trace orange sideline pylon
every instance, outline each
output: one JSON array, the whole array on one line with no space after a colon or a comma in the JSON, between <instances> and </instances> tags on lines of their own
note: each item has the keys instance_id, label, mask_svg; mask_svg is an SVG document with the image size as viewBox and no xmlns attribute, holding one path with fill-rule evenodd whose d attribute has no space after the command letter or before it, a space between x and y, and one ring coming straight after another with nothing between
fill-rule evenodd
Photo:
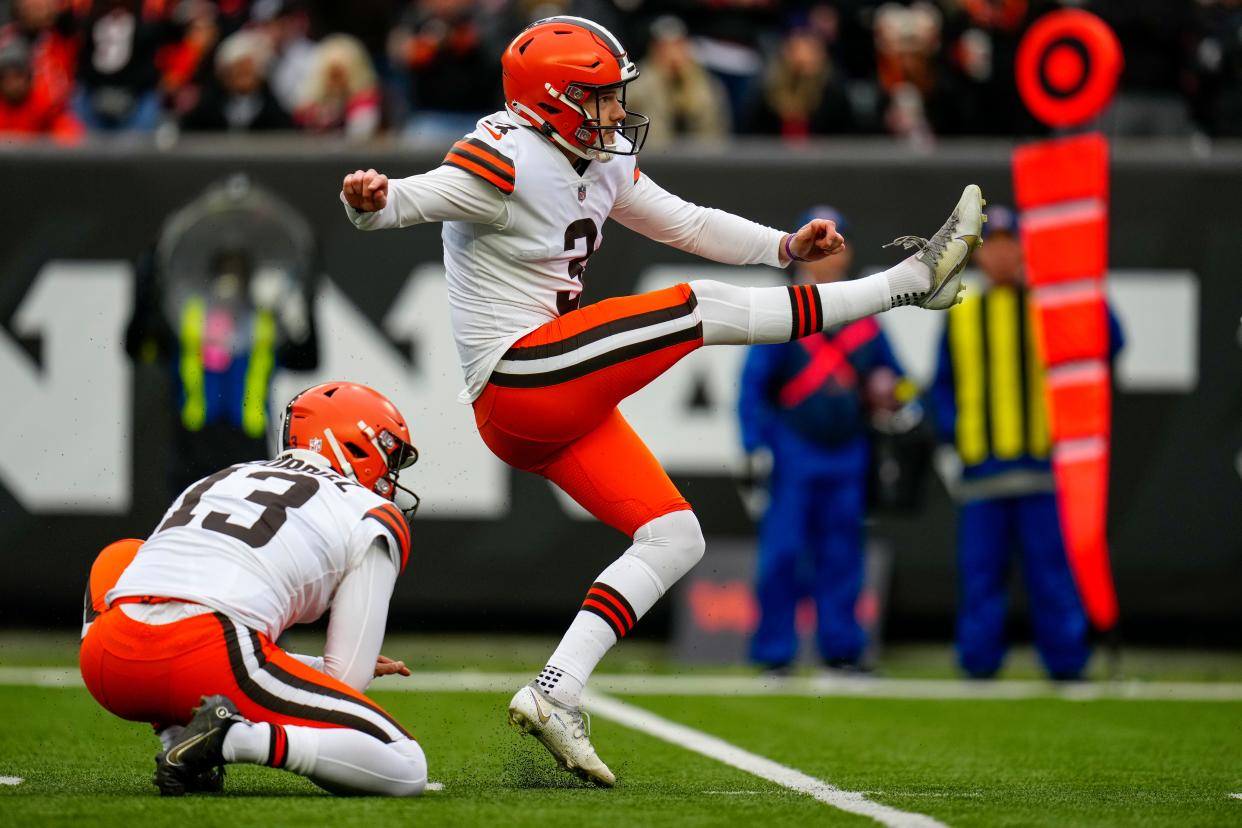
<instances>
[{"instance_id":1,"label":"orange sideline pylon","mask_svg":"<svg viewBox=\"0 0 1242 828\"><path fill-rule=\"evenodd\" d=\"M1106 527L1110 425L1110 373L1107 311L1103 291L1107 264L1108 216L1108 144L1100 134L1085 135L1036 143L1016 149L1013 159L1015 192L1038 348L1046 370L1046 390L1052 438L1052 460L1061 524L1070 565L1089 621L1098 629L1111 630L1118 620L1118 606L1109 560Z\"/></svg>"}]
</instances>

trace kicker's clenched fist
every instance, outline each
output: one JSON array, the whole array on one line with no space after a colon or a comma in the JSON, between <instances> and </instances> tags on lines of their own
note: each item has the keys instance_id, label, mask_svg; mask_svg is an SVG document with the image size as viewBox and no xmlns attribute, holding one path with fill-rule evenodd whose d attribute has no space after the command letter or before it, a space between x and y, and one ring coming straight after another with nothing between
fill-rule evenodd
<instances>
[{"instance_id":1,"label":"kicker's clenched fist","mask_svg":"<svg viewBox=\"0 0 1242 828\"><path fill-rule=\"evenodd\" d=\"M358 170L344 177L342 188L342 194L345 200L351 207L364 212L375 212L383 209L387 202L388 186L388 177L372 169L364 171Z\"/></svg>"},{"instance_id":2,"label":"kicker's clenched fist","mask_svg":"<svg viewBox=\"0 0 1242 828\"><path fill-rule=\"evenodd\" d=\"M831 220L817 218L809 222L793 234L783 252L791 253L796 257L804 261L816 261L841 252L845 246L845 240L836 227L836 223Z\"/></svg>"}]
</instances>

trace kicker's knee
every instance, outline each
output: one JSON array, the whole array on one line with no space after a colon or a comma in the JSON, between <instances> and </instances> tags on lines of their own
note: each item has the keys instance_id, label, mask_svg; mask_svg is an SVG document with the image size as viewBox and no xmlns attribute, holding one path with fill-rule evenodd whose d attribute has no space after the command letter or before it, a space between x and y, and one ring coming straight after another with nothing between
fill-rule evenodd
<instances>
[{"instance_id":1,"label":"kicker's knee","mask_svg":"<svg viewBox=\"0 0 1242 828\"><path fill-rule=\"evenodd\" d=\"M704 555L705 543L697 517L691 510L680 510L656 518L639 528L634 535L635 544L630 553L648 565L660 580L665 591L689 571Z\"/></svg>"}]
</instances>

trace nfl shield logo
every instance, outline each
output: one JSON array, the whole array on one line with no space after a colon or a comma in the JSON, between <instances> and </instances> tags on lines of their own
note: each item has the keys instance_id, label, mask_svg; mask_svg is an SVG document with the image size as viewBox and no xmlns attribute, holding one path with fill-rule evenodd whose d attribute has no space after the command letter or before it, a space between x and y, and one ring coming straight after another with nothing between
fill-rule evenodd
<instances>
[{"instance_id":1,"label":"nfl shield logo","mask_svg":"<svg viewBox=\"0 0 1242 828\"><path fill-rule=\"evenodd\" d=\"M578 188L578 198L579 202L584 202L587 194L587 186L584 184L580 184Z\"/></svg>"}]
</instances>

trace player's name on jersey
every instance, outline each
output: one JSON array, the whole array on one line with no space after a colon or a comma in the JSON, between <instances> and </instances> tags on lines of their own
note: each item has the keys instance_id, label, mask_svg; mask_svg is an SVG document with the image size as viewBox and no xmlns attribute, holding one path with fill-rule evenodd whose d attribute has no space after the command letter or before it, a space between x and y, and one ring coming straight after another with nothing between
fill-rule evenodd
<instances>
[{"instance_id":1,"label":"player's name on jersey","mask_svg":"<svg viewBox=\"0 0 1242 828\"><path fill-rule=\"evenodd\" d=\"M351 487L362 489L356 482L348 480L330 468L316 466L291 456L284 456L264 462L260 465L291 471L304 473L327 478L342 491L347 491Z\"/></svg>"}]
</instances>

